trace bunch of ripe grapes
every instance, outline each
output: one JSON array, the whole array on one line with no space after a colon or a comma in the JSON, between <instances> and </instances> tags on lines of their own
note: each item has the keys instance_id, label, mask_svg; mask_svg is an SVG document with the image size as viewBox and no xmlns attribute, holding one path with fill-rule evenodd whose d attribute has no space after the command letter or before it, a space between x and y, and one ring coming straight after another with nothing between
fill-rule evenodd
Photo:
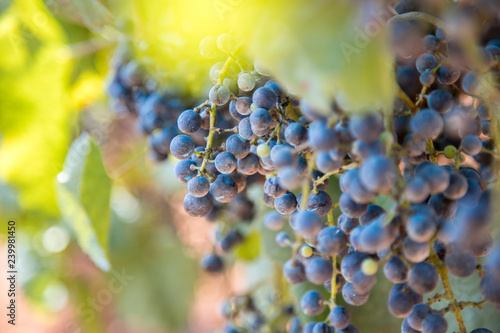
<instances>
[{"instance_id":1,"label":"bunch of ripe grapes","mask_svg":"<svg viewBox=\"0 0 500 333\"><path fill-rule=\"evenodd\" d=\"M287 91L285 82L276 82L261 63L248 60L241 44L229 33L204 38L200 44L201 55L210 59L221 52L227 55L227 61L214 64L209 73L213 85L205 99L185 110L179 99L159 93L157 84L145 76L135 60L122 56L117 61L109 92L118 110L137 114L141 129L149 136L152 155L160 162L170 156L176 159L174 176L188 188L183 203L188 215L216 222L223 217L212 252L201 259L201 267L215 274L225 269L225 256L247 237L239 225L254 221L256 205L262 204L272 208L261 221L269 230L280 231L287 222L294 232L277 232L276 241L279 246L292 248L292 256L283 266L284 277L291 284L311 283L325 287L329 297L315 290L308 291L294 306L284 307L280 315L286 318L286 325L269 329L270 317L254 303L251 294L236 296L223 308L228 320L223 332L255 332L266 331L295 333L326 332L353 333L360 332L346 307L337 304L339 296L351 306L361 306L369 299L371 290L377 287L376 273L380 269L393 286L388 296L388 309L394 317L404 318L401 333L446 333L449 323L442 317L449 311L455 316L460 332L487 333L492 330L467 327L460 311L469 306L480 308L488 301L500 310L500 246L494 244L499 225L494 203L498 190L500 27L500 8L495 1L462 2L455 5L456 22L466 22L464 29L473 29L480 43L473 48L463 42L460 27L448 28L412 1L402 1L393 7L395 16L389 22L396 46L394 67L398 86L392 110L346 110L338 103L333 103L328 113L320 112L300 97L300 92ZM480 302L457 300L448 275L464 278L478 273L482 298ZM323 322L303 322L296 315L300 311L311 317L323 313L327 307L330 312ZM261 202L250 200L247 189L252 186L262 187L263 195ZM338 181L342 195L333 197L329 180ZM440 279L445 292L435 292ZM404 40L413 40L413 47L404 47ZM380 197L390 204L380 207ZM334 210L340 210L340 217L334 219Z\"/></svg>"}]
</instances>

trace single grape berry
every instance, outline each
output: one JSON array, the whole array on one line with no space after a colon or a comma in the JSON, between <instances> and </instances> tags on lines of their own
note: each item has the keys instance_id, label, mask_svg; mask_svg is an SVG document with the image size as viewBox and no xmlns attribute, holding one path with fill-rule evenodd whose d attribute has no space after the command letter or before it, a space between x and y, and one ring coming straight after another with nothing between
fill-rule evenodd
<instances>
[{"instance_id":1,"label":"single grape berry","mask_svg":"<svg viewBox=\"0 0 500 333\"><path fill-rule=\"evenodd\" d=\"M454 158L456 153L457 153L457 148L451 145L449 145L445 147L444 152L445 157L450 158L448 159L452 159Z\"/></svg>"},{"instance_id":2,"label":"single grape berry","mask_svg":"<svg viewBox=\"0 0 500 333\"><path fill-rule=\"evenodd\" d=\"M188 192L192 195L196 197L202 197L209 193L210 187L210 183L208 179L202 176L198 176L194 178L193 178L188 181L187 186Z\"/></svg>"},{"instance_id":3,"label":"single grape berry","mask_svg":"<svg viewBox=\"0 0 500 333\"><path fill-rule=\"evenodd\" d=\"M419 331L422 330L422 324L426 317L432 314L432 309L426 304L420 303L422 304L417 304L414 306L412 311L406 319L408 323L409 326L415 330Z\"/></svg>"},{"instance_id":4,"label":"single grape berry","mask_svg":"<svg viewBox=\"0 0 500 333\"><path fill-rule=\"evenodd\" d=\"M236 159L240 159L244 157L249 153L250 149L250 145L248 141L244 139L239 135L237 134L232 134L226 141L226 151L232 154Z\"/></svg>"},{"instance_id":5,"label":"single grape berry","mask_svg":"<svg viewBox=\"0 0 500 333\"><path fill-rule=\"evenodd\" d=\"M303 312L307 315L311 316L315 316L320 314L324 311L325 307L324 303L325 299L319 292L312 290L307 292L302 296L300 304Z\"/></svg>"},{"instance_id":6,"label":"single grape berry","mask_svg":"<svg viewBox=\"0 0 500 333\"><path fill-rule=\"evenodd\" d=\"M370 115L360 116L357 115L352 117L349 123L349 129L354 137L361 141L365 143L372 143L379 139L380 135L383 130L383 122L381 117L377 114L368 114Z\"/></svg>"},{"instance_id":7,"label":"single grape berry","mask_svg":"<svg viewBox=\"0 0 500 333\"><path fill-rule=\"evenodd\" d=\"M200 41L199 48L201 54L204 58L211 59L216 57L217 55L217 42L215 37L213 36L207 36Z\"/></svg>"},{"instance_id":8,"label":"single grape berry","mask_svg":"<svg viewBox=\"0 0 500 333\"><path fill-rule=\"evenodd\" d=\"M229 54L235 52L237 45L237 43L234 37L229 33L222 33L217 39L217 47L223 52Z\"/></svg>"},{"instance_id":9,"label":"single grape berry","mask_svg":"<svg viewBox=\"0 0 500 333\"><path fill-rule=\"evenodd\" d=\"M347 303L354 306L360 306L366 303L368 300L370 293L368 292L364 294L361 294L355 291L352 283L348 282L343 288L342 291L342 295L346 303Z\"/></svg>"},{"instance_id":10,"label":"single grape berry","mask_svg":"<svg viewBox=\"0 0 500 333\"><path fill-rule=\"evenodd\" d=\"M428 35L424 37L423 42L423 46L424 50L431 53L434 52L438 51L440 46L440 42L438 38L436 36L432 35Z\"/></svg>"},{"instance_id":11,"label":"single grape berry","mask_svg":"<svg viewBox=\"0 0 500 333\"><path fill-rule=\"evenodd\" d=\"M199 130L201 127L202 120L199 114L192 110L184 110L179 116L177 120L177 124L179 128L182 132L190 134L195 132Z\"/></svg>"},{"instance_id":12,"label":"single grape berry","mask_svg":"<svg viewBox=\"0 0 500 333\"><path fill-rule=\"evenodd\" d=\"M422 324L422 333L446 333L448 328L448 326L447 322L441 315L437 314L431 314L425 318Z\"/></svg>"},{"instance_id":13,"label":"single grape berry","mask_svg":"<svg viewBox=\"0 0 500 333\"><path fill-rule=\"evenodd\" d=\"M313 238L317 237L320 232L325 226L324 224L318 216L312 212L308 211L300 211L294 218L294 229L298 232L303 236L309 238Z\"/></svg>"},{"instance_id":14,"label":"single grape berry","mask_svg":"<svg viewBox=\"0 0 500 333\"><path fill-rule=\"evenodd\" d=\"M286 141L295 146L299 146L303 144L307 141L308 137L307 130L304 125L298 122L291 122L286 128L285 133L285 137Z\"/></svg>"},{"instance_id":15,"label":"single grape berry","mask_svg":"<svg viewBox=\"0 0 500 333\"><path fill-rule=\"evenodd\" d=\"M184 160L189 158L195 149L195 145L193 141L189 136L185 135L178 135L173 138L170 144L170 151L174 157L180 160Z\"/></svg>"},{"instance_id":16,"label":"single grape berry","mask_svg":"<svg viewBox=\"0 0 500 333\"><path fill-rule=\"evenodd\" d=\"M388 158L379 155L368 158L362 165L360 168L360 178L363 184L371 191L377 193L389 193L393 188L396 178L396 173L394 165Z\"/></svg>"},{"instance_id":17,"label":"single grape berry","mask_svg":"<svg viewBox=\"0 0 500 333\"><path fill-rule=\"evenodd\" d=\"M462 141L462 147L464 152L470 155L475 155L479 154L482 150L483 148L483 144L481 140L478 136L474 135L467 135Z\"/></svg>"},{"instance_id":18,"label":"single grape berry","mask_svg":"<svg viewBox=\"0 0 500 333\"><path fill-rule=\"evenodd\" d=\"M308 280L305 273L305 269L302 263L296 259L289 259L285 264L283 269L283 273L285 278L289 283L294 284L299 284L304 282Z\"/></svg>"},{"instance_id":19,"label":"single grape berry","mask_svg":"<svg viewBox=\"0 0 500 333\"><path fill-rule=\"evenodd\" d=\"M454 104L453 95L449 92L444 90L436 89L431 92L427 98L427 101L429 108L433 109L439 113L444 114L450 111Z\"/></svg>"},{"instance_id":20,"label":"single grape berry","mask_svg":"<svg viewBox=\"0 0 500 333\"><path fill-rule=\"evenodd\" d=\"M388 280L394 283L402 283L408 281L408 268L406 264L397 256L392 256L386 263L384 266L384 273Z\"/></svg>"},{"instance_id":21,"label":"single grape berry","mask_svg":"<svg viewBox=\"0 0 500 333\"><path fill-rule=\"evenodd\" d=\"M208 194L202 197L196 197L188 193L185 197L183 203L184 208L186 212L190 215L194 217L204 217L208 215L212 211L213 207L213 200L212 195Z\"/></svg>"},{"instance_id":22,"label":"single grape berry","mask_svg":"<svg viewBox=\"0 0 500 333\"><path fill-rule=\"evenodd\" d=\"M322 257L313 257L306 263L305 270L308 280L315 284L319 285L323 284L330 279L331 279L333 271L333 267L331 261Z\"/></svg>"},{"instance_id":23,"label":"single grape berry","mask_svg":"<svg viewBox=\"0 0 500 333\"><path fill-rule=\"evenodd\" d=\"M255 85L255 78L249 73L244 73L240 75L239 75L237 84L238 84L239 89L241 89L243 91L250 91L254 89Z\"/></svg>"},{"instance_id":24,"label":"single grape berry","mask_svg":"<svg viewBox=\"0 0 500 333\"><path fill-rule=\"evenodd\" d=\"M265 157L269 156L271 150L268 144L264 143L257 145L257 155L260 157Z\"/></svg>"},{"instance_id":25,"label":"single grape berry","mask_svg":"<svg viewBox=\"0 0 500 333\"><path fill-rule=\"evenodd\" d=\"M277 101L277 97L275 93L271 88L265 87L261 87L257 89L256 89L252 97L253 103L259 108L263 108L267 110L271 109L275 106Z\"/></svg>"},{"instance_id":26,"label":"single grape berry","mask_svg":"<svg viewBox=\"0 0 500 333\"><path fill-rule=\"evenodd\" d=\"M457 68L450 66L444 65L439 68L436 72L436 76L438 80L438 82L444 85L451 85L457 81L459 79L460 75L460 70Z\"/></svg>"},{"instance_id":27,"label":"single grape berry","mask_svg":"<svg viewBox=\"0 0 500 333\"><path fill-rule=\"evenodd\" d=\"M318 245L317 247L319 252L323 255L330 257L334 256L341 252L345 247L347 243L347 238L343 231L338 228L333 226L329 226L321 230L317 237Z\"/></svg>"},{"instance_id":28,"label":"single grape berry","mask_svg":"<svg viewBox=\"0 0 500 333\"><path fill-rule=\"evenodd\" d=\"M330 322L335 329L345 329L350 324L351 318L349 311L344 307L340 306L336 306L330 311L329 318Z\"/></svg>"},{"instance_id":29,"label":"single grape berry","mask_svg":"<svg viewBox=\"0 0 500 333\"><path fill-rule=\"evenodd\" d=\"M419 135L424 138L429 139L433 139L437 137L441 132L443 130L444 124L443 118L435 111L431 109L423 109L412 118L410 122L410 125L412 133Z\"/></svg>"},{"instance_id":30,"label":"single grape berry","mask_svg":"<svg viewBox=\"0 0 500 333\"><path fill-rule=\"evenodd\" d=\"M280 232L276 235L275 240L279 247L286 247L290 246L291 242L290 237L287 233L284 232Z\"/></svg>"},{"instance_id":31,"label":"single grape berry","mask_svg":"<svg viewBox=\"0 0 500 333\"><path fill-rule=\"evenodd\" d=\"M471 275L475 272L477 263L476 264L476 259L472 251L463 248L455 247L450 254L447 255L445 259L446 266L449 272L454 275L458 277L466 277Z\"/></svg>"},{"instance_id":32,"label":"single grape berry","mask_svg":"<svg viewBox=\"0 0 500 333\"><path fill-rule=\"evenodd\" d=\"M252 111L251 107L252 103L252 101L249 97L245 96L241 96L243 97L238 97L235 103L235 108L238 113L242 115L249 115Z\"/></svg>"},{"instance_id":33,"label":"single grape berry","mask_svg":"<svg viewBox=\"0 0 500 333\"><path fill-rule=\"evenodd\" d=\"M206 255L201 259L200 264L201 268L206 271L212 273L217 273L221 272L224 268L224 264L220 256L219 256L214 253L210 253L212 254Z\"/></svg>"},{"instance_id":34,"label":"single grape berry","mask_svg":"<svg viewBox=\"0 0 500 333\"><path fill-rule=\"evenodd\" d=\"M212 103L216 105L222 105L226 104L229 100L230 96L230 90L223 84L218 84L214 86L210 90L209 94L209 98Z\"/></svg>"},{"instance_id":35,"label":"single grape berry","mask_svg":"<svg viewBox=\"0 0 500 333\"><path fill-rule=\"evenodd\" d=\"M432 292L436 288L439 281L439 275L435 267L427 262L422 262L415 265L413 269L410 270L409 275L409 284L412 289L421 294Z\"/></svg>"},{"instance_id":36,"label":"single grape berry","mask_svg":"<svg viewBox=\"0 0 500 333\"><path fill-rule=\"evenodd\" d=\"M280 213L285 215L290 214L294 212L297 206L297 199L295 195L291 192L289 192L276 199L275 197L274 203L275 209Z\"/></svg>"},{"instance_id":37,"label":"single grape berry","mask_svg":"<svg viewBox=\"0 0 500 333\"><path fill-rule=\"evenodd\" d=\"M420 79L419 79L422 85L429 87L430 86L434 83L435 79L435 75L434 74L430 69L426 69L420 76Z\"/></svg>"},{"instance_id":38,"label":"single grape berry","mask_svg":"<svg viewBox=\"0 0 500 333\"><path fill-rule=\"evenodd\" d=\"M220 152L215 158L214 163L216 168L219 172L224 174L228 174L232 172L236 169L237 165L237 161L235 157L232 153L228 152Z\"/></svg>"},{"instance_id":39,"label":"single grape berry","mask_svg":"<svg viewBox=\"0 0 500 333\"><path fill-rule=\"evenodd\" d=\"M212 183L210 188L210 192L214 199L220 202L226 203L232 201L236 196L238 192L238 188L234 178L230 175L220 174L222 175L217 176L216 180Z\"/></svg>"},{"instance_id":40,"label":"single grape berry","mask_svg":"<svg viewBox=\"0 0 500 333\"><path fill-rule=\"evenodd\" d=\"M328 324L324 323L317 323L314 327L312 333L334 333L333 329Z\"/></svg>"},{"instance_id":41,"label":"single grape berry","mask_svg":"<svg viewBox=\"0 0 500 333\"><path fill-rule=\"evenodd\" d=\"M427 53L423 53L417 58L416 65L417 70L422 74L423 73L427 70L432 70L437 67L438 63L436 57L431 54Z\"/></svg>"}]
</instances>

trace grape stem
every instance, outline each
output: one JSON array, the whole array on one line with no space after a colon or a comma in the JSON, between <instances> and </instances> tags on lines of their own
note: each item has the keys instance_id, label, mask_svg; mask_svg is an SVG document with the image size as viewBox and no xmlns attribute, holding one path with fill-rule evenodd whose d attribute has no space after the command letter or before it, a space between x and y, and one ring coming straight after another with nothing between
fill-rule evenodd
<instances>
[{"instance_id":1,"label":"grape stem","mask_svg":"<svg viewBox=\"0 0 500 333\"><path fill-rule=\"evenodd\" d=\"M201 175L204 171L209 159L212 152L213 139L216 132L215 122L216 112L216 106L214 103L211 107L210 111L210 126L209 133L207 139L206 149L205 150L202 164L199 170L198 175Z\"/></svg>"},{"instance_id":2,"label":"grape stem","mask_svg":"<svg viewBox=\"0 0 500 333\"><path fill-rule=\"evenodd\" d=\"M427 139L427 149L429 152L431 159L433 163L437 163L436 152L434 148L434 147L432 139Z\"/></svg>"},{"instance_id":3,"label":"grape stem","mask_svg":"<svg viewBox=\"0 0 500 333\"><path fill-rule=\"evenodd\" d=\"M359 163L355 162L353 162L344 166L343 166L337 170L329 173L327 173L322 176L318 178L314 181L314 188L316 192L317 190L317 186L322 184L331 176L335 174L342 173L348 170L353 169L359 166Z\"/></svg>"},{"instance_id":4,"label":"grape stem","mask_svg":"<svg viewBox=\"0 0 500 333\"><path fill-rule=\"evenodd\" d=\"M302 188L302 201L300 204L303 209L306 209L309 196L310 192L309 180L312 178L312 174L315 166L314 160L315 161L317 153L315 152L310 156L308 168L307 175L303 181Z\"/></svg>"},{"instance_id":5,"label":"grape stem","mask_svg":"<svg viewBox=\"0 0 500 333\"><path fill-rule=\"evenodd\" d=\"M200 112L203 107L210 106L211 104L208 100L206 101L194 108L193 107L193 111L197 112L198 113Z\"/></svg>"},{"instance_id":6,"label":"grape stem","mask_svg":"<svg viewBox=\"0 0 500 333\"><path fill-rule=\"evenodd\" d=\"M449 302L449 308L454 314L456 318L460 332L461 333L467 333L467 332L461 312L461 308L453 293L453 291L447 274L447 270L437 255L431 243L431 252L430 259L436 268L441 278L445 291L445 297Z\"/></svg>"},{"instance_id":7,"label":"grape stem","mask_svg":"<svg viewBox=\"0 0 500 333\"><path fill-rule=\"evenodd\" d=\"M236 125L235 127L227 129L215 128L213 128L213 131L216 133L227 133L231 132L238 133L238 128Z\"/></svg>"},{"instance_id":8,"label":"grape stem","mask_svg":"<svg viewBox=\"0 0 500 333\"><path fill-rule=\"evenodd\" d=\"M416 103L416 107L420 107L424 99L425 94L427 90L428 86L423 86L421 91L419 95Z\"/></svg>"},{"instance_id":9,"label":"grape stem","mask_svg":"<svg viewBox=\"0 0 500 333\"><path fill-rule=\"evenodd\" d=\"M405 103L410 110L412 114L416 114L417 113L419 109L408 96L401 88L398 88L397 92L397 96Z\"/></svg>"},{"instance_id":10,"label":"grape stem","mask_svg":"<svg viewBox=\"0 0 500 333\"><path fill-rule=\"evenodd\" d=\"M473 307L477 308L482 309L483 305L488 301L484 300L482 301L476 302L466 301L462 301L458 303L461 309L462 308L469 307Z\"/></svg>"},{"instance_id":11,"label":"grape stem","mask_svg":"<svg viewBox=\"0 0 500 333\"><path fill-rule=\"evenodd\" d=\"M281 123L278 123L274 129L270 134L268 140L265 142L268 146L270 142L274 136L278 133L279 133L281 125ZM278 136L278 141L279 139L279 134Z\"/></svg>"},{"instance_id":12,"label":"grape stem","mask_svg":"<svg viewBox=\"0 0 500 333\"><path fill-rule=\"evenodd\" d=\"M437 292L434 296L430 297L427 301L428 305L431 305L442 300L442 299L446 299L446 294L437 294Z\"/></svg>"}]
</instances>

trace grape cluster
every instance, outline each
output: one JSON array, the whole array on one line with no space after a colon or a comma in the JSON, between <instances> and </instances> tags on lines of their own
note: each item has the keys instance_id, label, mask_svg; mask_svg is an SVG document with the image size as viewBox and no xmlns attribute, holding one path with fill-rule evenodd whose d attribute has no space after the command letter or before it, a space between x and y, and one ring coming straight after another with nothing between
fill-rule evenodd
<instances>
[{"instance_id":1,"label":"grape cluster","mask_svg":"<svg viewBox=\"0 0 500 333\"><path fill-rule=\"evenodd\" d=\"M151 137L151 147L160 157L170 154L178 160L174 169L175 177L188 188L183 203L185 211L193 217L205 217L212 221L224 220L250 222L255 217L254 205L246 190L254 183L263 189L262 203L272 209L263 219L264 227L280 232L287 220L294 233L279 232L275 240L279 246L292 248L293 256L283 266L284 277L291 284L311 283L324 286L330 298L315 290L307 291L299 301L299 309L308 316L317 316L330 309L326 321L302 323L289 305L279 311L288 320L287 333L326 332L351 333L360 332L351 319L349 309L336 303L338 293L349 306L362 306L377 283L376 273L380 268L393 286L388 296L388 309L393 316L403 319L401 333L445 333L449 326L443 316L449 311L455 315L461 333L468 333L460 311L466 306L481 307L486 301L500 309L500 246L495 247L492 233L495 216L493 197L498 175L498 131L500 47L498 20L481 10L472 11L465 5L455 10L482 27L489 23L473 62L456 35L440 28L405 22L392 24L396 41L410 34L419 36L420 46L409 54L396 54L396 77L399 89L392 109L353 113L334 103L329 113L320 112L271 78L269 71L258 62L249 63L232 34L204 38L200 44L201 55L212 59L220 52L227 54L227 61L215 64L210 71L211 87L206 101L177 115L170 111L164 98L156 93L148 94L129 63L118 67L109 91L121 108L138 108L142 126ZM229 322L224 332L258 332L269 318L254 305L251 295L239 295L231 300L224 310ZM221 223L213 251L202 258L201 267L216 274L225 268L223 255L245 240L245 234L236 223ZM481 302L457 301L448 274L463 278L476 274L480 277ZM422 9L403 1L393 8L400 14ZM338 179L341 192L340 197L333 197L329 182ZM440 279L446 291L442 294L434 294ZM431 305L445 301L447 306L438 310ZM177 127L165 119L174 115ZM483 327L472 333L491 332ZM334 220L336 208L342 214ZM480 259L489 255L487 263Z\"/></svg>"},{"instance_id":2,"label":"grape cluster","mask_svg":"<svg viewBox=\"0 0 500 333\"><path fill-rule=\"evenodd\" d=\"M146 75L145 69L136 61L132 59L129 45L122 43L114 56L112 62L113 71L109 80L108 91L113 109L120 114L130 114L137 115L137 124L142 133L149 136L150 150L150 157L156 161L164 161L170 153L170 142L179 132L176 123L177 118L184 107L182 101L171 94L159 91L157 82Z\"/></svg>"}]
</instances>

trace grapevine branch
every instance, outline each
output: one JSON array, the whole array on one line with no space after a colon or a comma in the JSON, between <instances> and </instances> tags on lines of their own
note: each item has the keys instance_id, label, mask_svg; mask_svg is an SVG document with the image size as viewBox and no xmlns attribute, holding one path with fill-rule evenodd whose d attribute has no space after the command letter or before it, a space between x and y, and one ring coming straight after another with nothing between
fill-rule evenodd
<instances>
[{"instance_id":1,"label":"grapevine branch","mask_svg":"<svg viewBox=\"0 0 500 333\"><path fill-rule=\"evenodd\" d=\"M460 333L467 333L467 332L461 312L461 308L458 302L455 297L447 274L447 270L437 255L432 245L431 247L431 254L430 258L432 262L436 268L441 278L443 285L445 289L445 297L449 302L449 306L451 310L454 314L456 318L459 327Z\"/></svg>"}]
</instances>

